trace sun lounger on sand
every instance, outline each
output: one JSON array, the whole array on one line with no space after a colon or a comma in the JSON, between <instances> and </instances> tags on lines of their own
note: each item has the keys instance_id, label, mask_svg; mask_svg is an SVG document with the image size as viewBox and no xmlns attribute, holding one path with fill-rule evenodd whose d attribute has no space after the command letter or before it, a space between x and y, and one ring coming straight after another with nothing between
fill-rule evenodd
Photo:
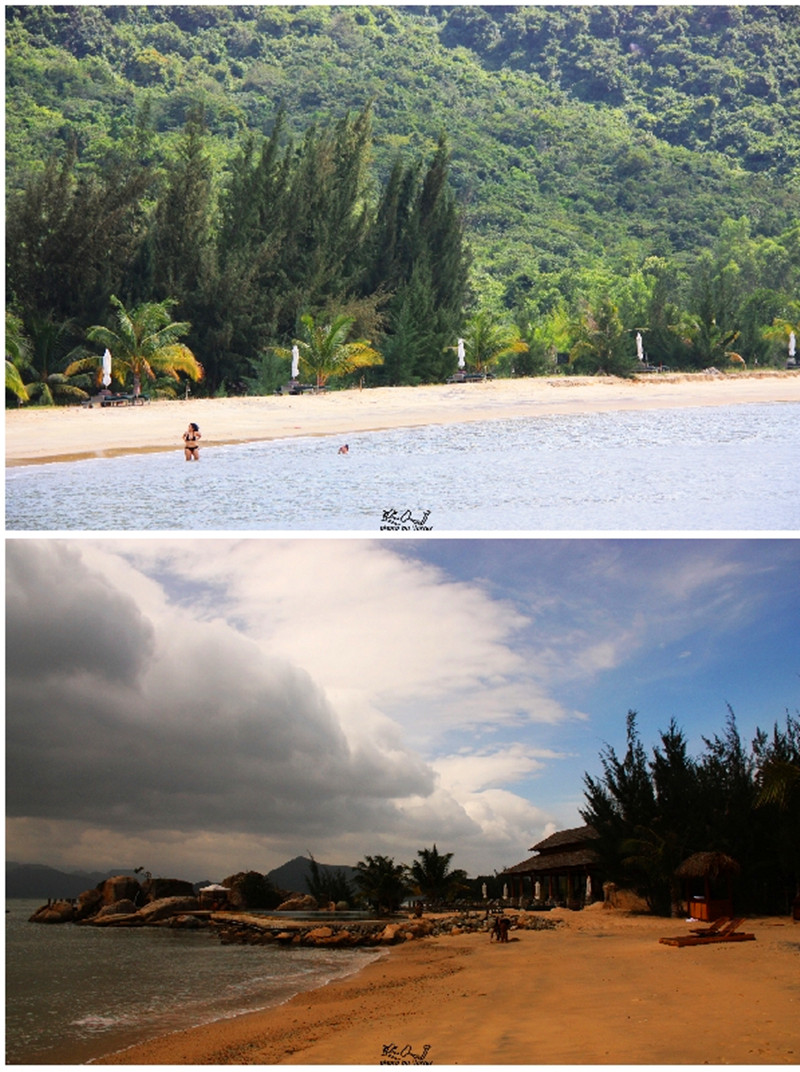
<instances>
[{"instance_id":1,"label":"sun lounger on sand","mask_svg":"<svg viewBox=\"0 0 800 1072\"><path fill-rule=\"evenodd\" d=\"M690 928L692 934L703 935L716 933L723 927L731 921L727 917L723 916L712 922L709 926L697 928Z\"/></svg>"},{"instance_id":2,"label":"sun lounger on sand","mask_svg":"<svg viewBox=\"0 0 800 1072\"><path fill-rule=\"evenodd\" d=\"M724 921L718 928L713 924L709 927L702 930L696 930L689 934L673 937L664 937L659 939L660 943L678 947L694 945L703 945L721 942L755 940L755 934L739 932L737 928L744 922L743 918Z\"/></svg>"}]
</instances>

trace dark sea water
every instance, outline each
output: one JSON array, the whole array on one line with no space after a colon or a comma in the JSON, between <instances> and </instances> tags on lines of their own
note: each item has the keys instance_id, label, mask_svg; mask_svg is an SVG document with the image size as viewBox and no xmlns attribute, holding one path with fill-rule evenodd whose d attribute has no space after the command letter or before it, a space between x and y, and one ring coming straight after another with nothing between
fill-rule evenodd
<instances>
[{"instance_id":1,"label":"dark sea water","mask_svg":"<svg viewBox=\"0 0 800 1072\"><path fill-rule=\"evenodd\" d=\"M800 525L800 404L777 403L512 419L354 434L344 437L298 438L203 449L200 464L185 464L182 451L13 468L6 472L8 530L353 530L378 532L385 524L422 524L430 531L529 531L796 530ZM349 456L336 454L342 438L349 442Z\"/></svg>"},{"instance_id":2,"label":"dark sea water","mask_svg":"<svg viewBox=\"0 0 800 1072\"><path fill-rule=\"evenodd\" d=\"M26 921L41 902L13 899L6 902L6 1064L80 1064L147 1039L185 1028L280 1004L294 995L355 972L382 953L374 950L346 950L224 945L208 932L179 931L161 928L109 929L76 926L31 924Z\"/></svg>"}]
</instances>

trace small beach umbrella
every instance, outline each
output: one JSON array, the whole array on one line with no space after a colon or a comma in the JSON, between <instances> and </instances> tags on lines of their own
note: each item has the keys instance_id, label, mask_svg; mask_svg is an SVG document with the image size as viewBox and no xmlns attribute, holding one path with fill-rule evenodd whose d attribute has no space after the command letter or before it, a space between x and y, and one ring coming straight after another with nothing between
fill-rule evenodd
<instances>
[{"instance_id":1,"label":"small beach umbrella","mask_svg":"<svg viewBox=\"0 0 800 1072\"><path fill-rule=\"evenodd\" d=\"M795 332L791 331L789 338L789 347L788 352L790 357L794 357L796 352L796 341Z\"/></svg>"},{"instance_id":2,"label":"small beach umbrella","mask_svg":"<svg viewBox=\"0 0 800 1072\"><path fill-rule=\"evenodd\" d=\"M461 369L465 368L465 347L463 338L459 338L457 350L458 356L458 367Z\"/></svg>"},{"instance_id":3,"label":"small beach umbrella","mask_svg":"<svg viewBox=\"0 0 800 1072\"><path fill-rule=\"evenodd\" d=\"M636 342L637 356L640 361L644 361L643 345L641 332L637 332L636 337Z\"/></svg>"},{"instance_id":4,"label":"small beach umbrella","mask_svg":"<svg viewBox=\"0 0 800 1072\"><path fill-rule=\"evenodd\" d=\"M295 344L292 348L292 371L291 373L292 379L297 379L299 372L299 347Z\"/></svg>"},{"instance_id":5,"label":"small beach umbrella","mask_svg":"<svg viewBox=\"0 0 800 1072\"><path fill-rule=\"evenodd\" d=\"M537 879L535 883L535 899L537 902L541 901L541 882Z\"/></svg>"},{"instance_id":6,"label":"small beach umbrella","mask_svg":"<svg viewBox=\"0 0 800 1072\"><path fill-rule=\"evenodd\" d=\"M591 875L587 873L586 882L586 891L585 898L587 902L590 902L592 897L592 882Z\"/></svg>"},{"instance_id":7,"label":"small beach umbrella","mask_svg":"<svg viewBox=\"0 0 800 1072\"><path fill-rule=\"evenodd\" d=\"M483 882L482 887L482 896L484 900L487 898L487 884Z\"/></svg>"},{"instance_id":8,"label":"small beach umbrella","mask_svg":"<svg viewBox=\"0 0 800 1072\"><path fill-rule=\"evenodd\" d=\"M503 900L508 900L508 885L504 883L503 890Z\"/></svg>"},{"instance_id":9,"label":"small beach umbrella","mask_svg":"<svg viewBox=\"0 0 800 1072\"><path fill-rule=\"evenodd\" d=\"M111 377L112 357L110 351L106 347L102 360L102 384L107 387L111 384Z\"/></svg>"}]
</instances>

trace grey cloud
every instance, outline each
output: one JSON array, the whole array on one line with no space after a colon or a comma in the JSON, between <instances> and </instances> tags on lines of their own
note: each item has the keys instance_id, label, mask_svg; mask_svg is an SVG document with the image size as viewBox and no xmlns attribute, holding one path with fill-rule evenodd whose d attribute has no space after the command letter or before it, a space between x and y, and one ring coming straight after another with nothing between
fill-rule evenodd
<instances>
[{"instance_id":1,"label":"grey cloud","mask_svg":"<svg viewBox=\"0 0 800 1072\"><path fill-rule=\"evenodd\" d=\"M77 551L60 542L8 541L6 579L7 665L18 675L48 676L78 673L85 670L110 680L131 683L153 652L153 628L128 595L110 588L104 578L85 567Z\"/></svg>"},{"instance_id":2,"label":"grey cloud","mask_svg":"<svg viewBox=\"0 0 800 1072\"><path fill-rule=\"evenodd\" d=\"M75 820L122 831L170 830L313 835L375 829L398 820L391 798L432 792L433 773L412 755L352 751L326 698L307 673L283 661L267 659L253 643L220 626L191 625L191 643L179 642L169 632L181 632L180 623L152 624L121 594L107 589L85 570L76 556L36 546L12 557L8 626L15 639L15 658L9 658L7 701L7 803L9 816ZM56 566L70 574L59 597L44 612L41 606ZM33 675L27 646L38 635L46 671ZM127 655L139 651L135 675ZM120 667L119 677L109 677L109 664Z\"/></svg>"}]
</instances>

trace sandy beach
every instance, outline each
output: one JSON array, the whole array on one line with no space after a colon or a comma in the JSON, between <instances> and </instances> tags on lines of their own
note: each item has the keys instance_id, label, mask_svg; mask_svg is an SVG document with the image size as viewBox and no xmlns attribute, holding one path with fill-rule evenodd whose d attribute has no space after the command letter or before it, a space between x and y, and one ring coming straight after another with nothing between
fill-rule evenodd
<instances>
[{"instance_id":1,"label":"sandy beach","mask_svg":"<svg viewBox=\"0 0 800 1072\"><path fill-rule=\"evenodd\" d=\"M27 465L52 461L182 449L181 435L191 420L200 426L203 447L297 436L346 436L352 433L394 428L549 415L763 403L800 402L800 371L766 371L717 375L651 375L625 380L609 377L559 377L487 381L475 383L337 391L305 395L159 401L137 406L99 407L20 408L6 411L6 464Z\"/></svg>"},{"instance_id":2,"label":"sandy beach","mask_svg":"<svg viewBox=\"0 0 800 1072\"><path fill-rule=\"evenodd\" d=\"M509 944L499 944L478 933L420 939L397 946L356 975L295 998L280 1007L174 1034L130 1049L99 1062L121 1064L363 1064L428 1062L437 1064L798 1064L800 1058L800 925L787 918L749 919L741 929L754 934L756 940L679 948L659 944L658 937L689 933L687 921L632 915L598 905L579 913L556 909L551 915L563 921L555 931L512 931Z\"/></svg>"}]
</instances>

